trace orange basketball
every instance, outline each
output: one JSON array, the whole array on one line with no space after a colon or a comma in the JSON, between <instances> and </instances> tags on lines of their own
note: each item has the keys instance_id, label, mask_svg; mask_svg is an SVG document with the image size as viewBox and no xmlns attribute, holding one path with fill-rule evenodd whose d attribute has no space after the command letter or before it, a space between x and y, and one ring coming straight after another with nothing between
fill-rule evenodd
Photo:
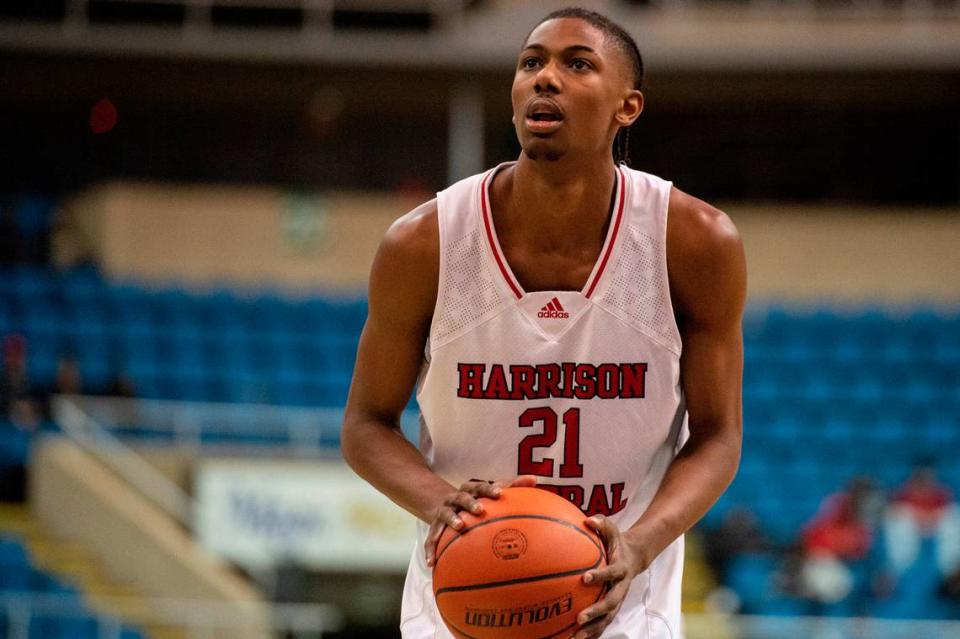
<instances>
[{"instance_id":1,"label":"orange basketball","mask_svg":"<svg viewBox=\"0 0 960 639\"><path fill-rule=\"evenodd\" d=\"M537 488L515 487L504 489L499 499L481 499L485 512L480 516L460 512L464 525L459 531L448 527L440 537L433 574L434 595L443 620L454 636L460 639L527 639L536 638L567 639L575 632L577 614L600 598L602 584L585 584L582 579L583 572L605 565L605 553L599 536L586 525L583 513L566 499Z\"/></svg>"}]
</instances>

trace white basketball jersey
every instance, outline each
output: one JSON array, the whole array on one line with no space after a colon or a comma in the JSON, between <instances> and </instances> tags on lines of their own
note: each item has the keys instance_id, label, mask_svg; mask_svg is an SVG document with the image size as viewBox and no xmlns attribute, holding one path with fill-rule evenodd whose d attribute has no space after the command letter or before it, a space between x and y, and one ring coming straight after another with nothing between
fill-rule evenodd
<instances>
[{"instance_id":1,"label":"white basketball jersey","mask_svg":"<svg viewBox=\"0 0 960 639\"><path fill-rule=\"evenodd\" d=\"M470 479L497 479L536 474L540 486L566 497L588 514L605 513L623 530L631 526L647 508L686 435L686 412L680 385L681 342L670 299L665 250L667 213L671 184L649 174L618 167L609 234L583 291L524 291L512 273L497 240L490 209L489 184L501 166L459 182L438 195L440 266L438 296L417 394L421 412L420 448L432 469L456 487ZM614 623L602 634L605 639L675 639L680 637L680 588L683 558L683 537L669 546L634 582ZM411 560L403 597L401 629L405 639L451 639L436 609L422 545L428 527L420 521L420 541Z\"/></svg>"}]
</instances>

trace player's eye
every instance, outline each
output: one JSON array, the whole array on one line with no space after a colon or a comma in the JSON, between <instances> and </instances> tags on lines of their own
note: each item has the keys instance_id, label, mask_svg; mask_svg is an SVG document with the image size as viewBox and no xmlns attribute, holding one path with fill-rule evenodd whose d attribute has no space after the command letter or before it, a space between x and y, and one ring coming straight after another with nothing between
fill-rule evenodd
<instances>
[{"instance_id":1,"label":"player's eye","mask_svg":"<svg viewBox=\"0 0 960 639\"><path fill-rule=\"evenodd\" d=\"M592 68L592 65L586 60L582 58L576 58L571 61L570 66L574 69L578 71L586 70Z\"/></svg>"},{"instance_id":2,"label":"player's eye","mask_svg":"<svg viewBox=\"0 0 960 639\"><path fill-rule=\"evenodd\" d=\"M534 57L528 57L521 60L521 68L528 69L532 69L537 67L540 62L538 58Z\"/></svg>"}]
</instances>

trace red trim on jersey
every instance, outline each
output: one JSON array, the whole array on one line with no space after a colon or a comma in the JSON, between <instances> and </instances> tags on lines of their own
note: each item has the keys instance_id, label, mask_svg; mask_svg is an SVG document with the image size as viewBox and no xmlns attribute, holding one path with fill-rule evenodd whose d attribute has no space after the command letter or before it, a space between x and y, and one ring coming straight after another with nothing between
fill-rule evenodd
<instances>
[{"instance_id":1,"label":"red trim on jersey","mask_svg":"<svg viewBox=\"0 0 960 639\"><path fill-rule=\"evenodd\" d=\"M499 247L493 236L493 230L490 212L487 203L487 184L495 170L487 175L482 182L480 187L481 191L481 198L482 214L487 237L489 243L497 264L504 278L517 298L521 299L523 294L511 276L500 253Z\"/></svg>"},{"instance_id":2,"label":"red trim on jersey","mask_svg":"<svg viewBox=\"0 0 960 639\"><path fill-rule=\"evenodd\" d=\"M609 243L605 251L595 275L586 292L585 296L588 300L593 292L603 273L614 246L622 219L625 199L626 179L619 167L617 167L619 182L619 197L614 224Z\"/></svg>"}]
</instances>

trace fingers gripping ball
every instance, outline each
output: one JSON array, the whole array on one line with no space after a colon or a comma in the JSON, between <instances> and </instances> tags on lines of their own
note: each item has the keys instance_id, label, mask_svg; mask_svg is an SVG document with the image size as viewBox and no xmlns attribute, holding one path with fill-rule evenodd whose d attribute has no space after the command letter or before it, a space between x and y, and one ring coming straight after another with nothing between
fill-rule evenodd
<instances>
[{"instance_id":1,"label":"fingers gripping ball","mask_svg":"<svg viewBox=\"0 0 960 639\"><path fill-rule=\"evenodd\" d=\"M596 533L586 525L583 513L566 499L537 488L506 487L498 499L481 499L485 512L478 516L465 512L458 513L465 524L459 531L447 528L439 539L433 575L433 586L438 608L448 628L458 639L567 639L576 631L576 614L599 599L602 592L602 584L584 584L582 577L585 571L601 567L606 563L602 542Z\"/></svg>"}]
</instances>

